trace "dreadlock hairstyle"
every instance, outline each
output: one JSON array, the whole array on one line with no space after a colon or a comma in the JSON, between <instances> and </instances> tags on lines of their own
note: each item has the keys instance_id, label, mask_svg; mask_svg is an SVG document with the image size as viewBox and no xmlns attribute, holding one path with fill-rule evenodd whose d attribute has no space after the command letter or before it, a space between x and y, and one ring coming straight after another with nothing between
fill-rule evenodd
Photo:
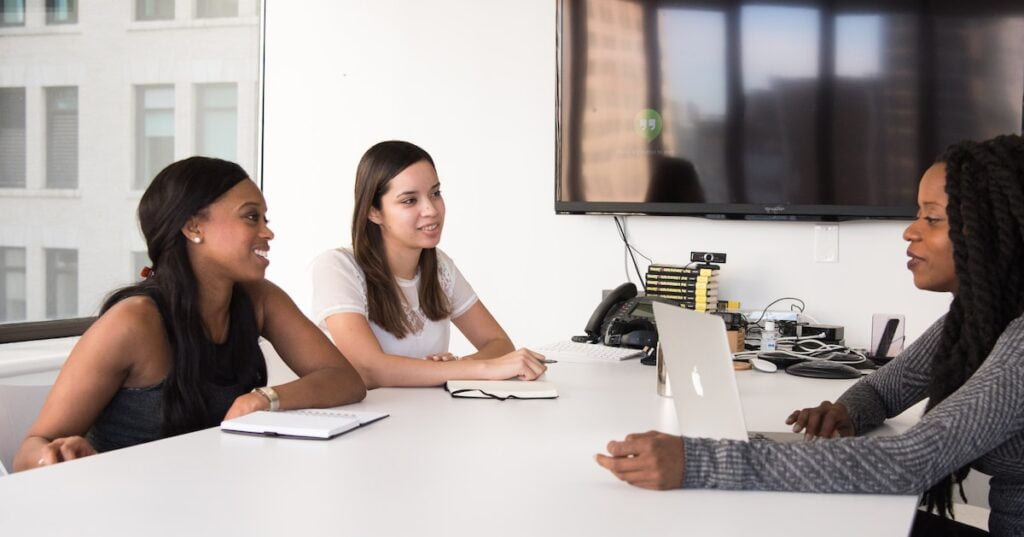
<instances>
[{"instance_id":1,"label":"dreadlock hairstyle","mask_svg":"<svg viewBox=\"0 0 1024 537\"><path fill-rule=\"evenodd\" d=\"M241 181L247 180L248 174L237 164L215 158L193 157L167 165L154 179L141 198L138 210L139 221L153 267L145 281L112 292L100 311L105 312L121 300L134 296L146 296L153 300L160 312L171 349L171 368L163 384L162 415L162 434L167 437L215 425L207 416L206 393L210 383L236 383L252 387L263 385L267 376L266 364L258 344L258 330L252 303L246 292L236 283L233 289L229 312L230 320L228 339L222 347L229 355L218 355L217 346L208 339L198 308L198 283L191 264L182 229L190 218L203 214L209 205Z\"/></svg>"},{"instance_id":2,"label":"dreadlock hairstyle","mask_svg":"<svg viewBox=\"0 0 1024 537\"><path fill-rule=\"evenodd\" d=\"M424 161L434 167L434 162L426 151L412 143L401 141L384 141L373 146L365 152L358 164L354 189L355 200L352 225L352 243L355 260L366 276L368 318L400 340L415 330L404 312L405 300L398 287L386 257L380 225L368 220L371 208L381 209L381 197L388 192L392 179L413 164ZM437 254L434 248L422 249L418 264L420 277L419 300L421 310L428 319L435 321L447 318L451 312L451 307L439 281Z\"/></svg>"},{"instance_id":3,"label":"dreadlock hairstyle","mask_svg":"<svg viewBox=\"0 0 1024 537\"><path fill-rule=\"evenodd\" d=\"M938 161L946 164L947 217L956 273L959 286L943 325L943 334L934 358L928 391L926 413L959 388L981 365L1008 324L1024 313L1024 233L1024 139L1017 135L1004 135L981 143L966 141L950 146ZM958 484L963 498L962 482L969 470L968 465L939 481L926 492L921 502L944 517L952 514L952 485Z\"/></svg>"}]
</instances>

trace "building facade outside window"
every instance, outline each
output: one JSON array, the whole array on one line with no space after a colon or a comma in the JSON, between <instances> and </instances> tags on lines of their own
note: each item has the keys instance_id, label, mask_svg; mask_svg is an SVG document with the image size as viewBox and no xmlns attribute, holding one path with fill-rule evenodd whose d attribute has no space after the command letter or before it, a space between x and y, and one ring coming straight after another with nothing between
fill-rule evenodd
<instances>
[{"instance_id":1,"label":"building facade outside window","mask_svg":"<svg viewBox=\"0 0 1024 537\"><path fill-rule=\"evenodd\" d=\"M46 187L73 189L78 187L78 94L77 87L53 87L45 88L46 104Z\"/></svg>"},{"instance_id":2,"label":"building facade outside window","mask_svg":"<svg viewBox=\"0 0 1024 537\"><path fill-rule=\"evenodd\" d=\"M78 316L78 251L74 249L53 249L47 248L45 252L46 272L46 318L51 319L70 318Z\"/></svg>"},{"instance_id":3,"label":"building facade outside window","mask_svg":"<svg viewBox=\"0 0 1024 537\"><path fill-rule=\"evenodd\" d=\"M46 0L46 23L51 25L56 24L73 24L77 23L77 0Z\"/></svg>"},{"instance_id":4,"label":"building facade outside window","mask_svg":"<svg viewBox=\"0 0 1024 537\"><path fill-rule=\"evenodd\" d=\"M11 322L24 321L26 317L26 269L25 248L11 247L0 247L0 322Z\"/></svg>"},{"instance_id":5,"label":"building facade outside window","mask_svg":"<svg viewBox=\"0 0 1024 537\"><path fill-rule=\"evenodd\" d=\"M233 83L213 83L196 85L197 108L196 113L196 154L234 161L237 153L237 85Z\"/></svg>"},{"instance_id":6,"label":"building facade outside window","mask_svg":"<svg viewBox=\"0 0 1024 537\"><path fill-rule=\"evenodd\" d=\"M175 17L175 0L135 0L135 20L141 21L164 20L173 20Z\"/></svg>"},{"instance_id":7,"label":"building facade outside window","mask_svg":"<svg viewBox=\"0 0 1024 537\"><path fill-rule=\"evenodd\" d=\"M134 185L136 189L144 189L158 172L174 160L175 135L174 126L174 87L170 85L154 85L136 87L136 173Z\"/></svg>"},{"instance_id":8,"label":"building facade outside window","mask_svg":"<svg viewBox=\"0 0 1024 537\"><path fill-rule=\"evenodd\" d=\"M0 20L14 21L22 28L0 28L0 336L24 329L27 338L40 333L36 322L56 328L85 325L65 320L97 315L105 297L113 290L139 280L140 268L150 264L135 214L142 192L161 169L171 162L201 153L235 161L259 182L257 165L260 0L237 0L234 17L227 24L199 19L199 0L141 0L106 2L31 0L0 0ZM73 28L54 27L73 20Z\"/></svg>"},{"instance_id":9,"label":"building facade outside window","mask_svg":"<svg viewBox=\"0 0 1024 537\"><path fill-rule=\"evenodd\" d=\"M0 0L0 27L15 26L24 26L25 22L25 4L24 0Z\"/></svg>"},{"instance_id":10,"label":"building facade outside window","mask_svg":"<svg viewBox=\"0 0 1024 537\"><path fill-rule=\"evenodd\" d=\"M25 88L21 87L0 88L0 188L25 188L26 142Z\"/></svg>"}]
</instances>

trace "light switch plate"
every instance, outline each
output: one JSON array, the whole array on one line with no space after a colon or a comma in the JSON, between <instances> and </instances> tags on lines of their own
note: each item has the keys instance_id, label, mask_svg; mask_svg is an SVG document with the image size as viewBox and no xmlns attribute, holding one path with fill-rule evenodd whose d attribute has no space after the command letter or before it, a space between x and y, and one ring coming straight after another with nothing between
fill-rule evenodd
<instances>
[{"instance_id":1,"label":"light switch plate","mask_svg":"<svg viewBox=\"0 0 1024 537\"><path fill-rule=\"evenodd\" d=\"M839 252L838 248L839 236L838 238L839 228L838 224L816 224L814 230L814 256L815 262L822 263L834 263L839 261Z\"/></svg>"}]
</instances>

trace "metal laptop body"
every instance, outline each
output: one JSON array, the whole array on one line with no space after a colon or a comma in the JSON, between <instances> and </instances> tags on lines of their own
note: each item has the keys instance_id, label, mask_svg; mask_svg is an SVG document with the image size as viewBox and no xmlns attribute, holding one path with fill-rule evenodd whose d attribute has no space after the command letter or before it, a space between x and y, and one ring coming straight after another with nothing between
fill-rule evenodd
<instances>
[{"instance_id":1,"label":"metal laptop body","mask_svg":"<svg viewBox=\"0 0 1024 537\"><path fill-rule=\"evenodd\" d=\"M747 433L724 322L719 316L700 313L669 304L655 303L654 308L658 333L673 392L673 398L681 433L685 436L748 441L750 434L776 441L800 441L804 435L795 433Z\"/></svg>"}]
</instances>

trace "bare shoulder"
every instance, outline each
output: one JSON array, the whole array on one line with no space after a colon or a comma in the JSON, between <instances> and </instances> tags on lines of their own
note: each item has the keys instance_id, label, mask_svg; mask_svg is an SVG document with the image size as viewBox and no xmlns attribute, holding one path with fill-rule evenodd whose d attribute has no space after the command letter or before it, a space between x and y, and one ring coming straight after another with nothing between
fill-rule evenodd
<instances>
[{"instance_id":1,"label":"bare shoulder","mask_svg":"<svg viewBox=\"0 0 1024 537\"><path fill-rule=\"evenodd\" d=\"M273 315L283 307L288 308L295 308L294 304L285 292L279 286L266 279L255 282L251 282L240 284L248 295L253 304L258 325L262 333L264 322L268 315Z\"/></svg>"},{"instance_id":2,"label":"bare shoulder","mask_svg":"<svg viewBox=\"0 0 1024 537\"><path fill-rule=\"evenodd\" d=\"M99 318L90 330L97 328L114 335L118 334L124 337L141 337L145 338L157 336L162 338L166 337L162 316L156 304L151 298L144 296L132 296L124 299L115 304Z\"/></svg>"},{"instance_id":3,"label":"bare shoulder","mask_svg":"<svg viewBox=\"0 0 1024 537\"><path fill-rule=\"evenodd\" d=\"M287 296L282 289L272 282L266 279L255 282L249 282L241 284L242 289L246 292L258 312L264 308L268 303Z\"/></svg>"},{"instance_id":4,"label":"bare shoulder","mask_svg":"<svg viewBox=\"0 0 1024 537\"><path fill-rule=\"evenodd\" d=\"M83 335L76 349L80 350L79 354L88 359L105 361L108 366L118 369L131 368L136 360L152 356L155 349L167 349L167 336L161 315L156 305L150 298L143 296L134 296L121 300L102 315L95 322Z\"/></svg>"}]
</instances>

